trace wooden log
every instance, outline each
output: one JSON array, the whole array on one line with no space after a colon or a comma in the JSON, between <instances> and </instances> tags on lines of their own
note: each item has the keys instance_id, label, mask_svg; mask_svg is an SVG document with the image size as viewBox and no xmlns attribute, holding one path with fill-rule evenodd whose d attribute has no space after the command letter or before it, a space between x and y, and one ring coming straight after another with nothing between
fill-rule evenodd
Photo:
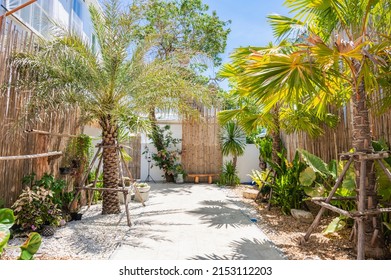
<instances>
[{"instance_id":1,"label":"wooden log","mask_svg":"<svg viewBox=\"0 0 391 280\"><path fill-rule=\"evenodd\" d=\"M32 159L37 158L50 157L62 155L62 152L60 151L56 151L52 152L44 153L28 155L10 156L4 156L0 157L0 160L15 160Z\"/></svg>"},{"instance_id":2,"label":"wooden log","mask_svg":"<svg viewBox=\"0 0 391 280\"><path fill-rule=\"evenodd\" d=\"M378 215L378 214L391 212L391 208L378 208L380 209L367 210L362 212L360 211L355 211L351 213L352 215L352 217L361 217L365 216Z\"/></svg>"},{"instance_id":3,"label":"wooden log","mask_svg":"<svg viewBox=\"0 0 391 280\"><path fill-rule=\"evenodd\" d=\"M332 197L331 200L355 200L356 198L355 196L352 196L348 197ZM326 201L327 198L325 197L315 197L311 198L311 201L315 202L316 201Z\"/></svg>"},{"instance_id":4,"label":"wooden log","mask_svg":"<svg viewBox=\"0 0 391 280\"><path fill-rule=\"evenodd\" d=\"M337 207L322 201L313 201L314 203L330 210L345 216L352 218L352 216L350 212L339 208Z\"/></svg>"},{"instance_id":5,"label":"wooden log","mask_svg":"<svg viewBox=\"0 0 391 280\"><path fill-rule=\"evenodd\" d=\"M343 178L348 170L354 158L352 157L351 156L348 162L345 166L343 170L329 194L329 195L325 201L320 203L326 203L324 204L330 205L329 203L343 180ZM319 224L321 218L325 210L325 207L322 207L319 211L313 222L307 231L304 237L304 241L308 241L310 236L313 231Z\"/></svg>"}]
</instances>

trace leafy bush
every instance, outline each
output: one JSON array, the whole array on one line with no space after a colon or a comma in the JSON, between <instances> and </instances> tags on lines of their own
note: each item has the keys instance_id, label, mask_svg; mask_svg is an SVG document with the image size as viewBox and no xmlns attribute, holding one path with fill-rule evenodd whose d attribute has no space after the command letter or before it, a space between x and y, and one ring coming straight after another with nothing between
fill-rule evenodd
<instances>
[{"instance_id":1,"label":"leafy bush","mask_svg":"<svg viewBox=\"0 0 391 280\"><path fill-rule=\"evenodd\" d=\"M58 206L53 201L53 192L41 186L33 186L32 188L28 187L23 190L22 194L18 197L17 201L13 204L12 208L15 214L15 223L20 226L25 230L30 231L34 231L41 228L43 224L44 225L53 225L58 226L60 221L62 218L62 213Z\"/></svg>"},{"instance_id":2,"label":"leafy bush","mask_svg":"<svg viewBox=\"0 0 391 280\"><path fill-rule=\"evenodd\" d=\"M156 133L149 136L153 139L162 139L161 143L162 147L155 147L158 149L157 153L152 153L152 158L157 166L164 171L163 177L166 177L167 182L174 181L175 170L177 165L177 161L179 158L179 151L176 146L181 140L177 138L173 138L172 133L170 130L170 126L166 124L166 126L162 128L157 128L159 129L153 133ZM149 149L145 149L144 153L149 153Z\"/></svg>"},{"instance_id":3,"label":"leafy bush","mask_svg":"<svg viewBox=\"0 0 391 280\"><path fill-rule=\"evenodd\" d=\"M237 172L234 166L232 161L229 161L224 164L222 172L220 176L219 184L221 185L234 186L239 184L240 182L240 180L238 176L237 177Z\"/></svg>"},{"instance_id":4,"label":"leafy bush","mask_svg":"<svg viewBox=\"0 0 391 280\"><path fill-rule=\"evenodd\" d=\"M273 193L272 200L272 204L280 206L283 213L285 214L289 214L292 208L296 209L300 209L302 205L304 198L306 197L303 186L300 183L299 178L301 171L305 168L305 164L301 162L297 151L294 158L291 163L285 158L284 154L278 154L281 159L281 165L277 165L276 163L270 163L272 167L275 171L276 175L274 179L274 184L272 184Z\"/></svg>"}]
</instances>

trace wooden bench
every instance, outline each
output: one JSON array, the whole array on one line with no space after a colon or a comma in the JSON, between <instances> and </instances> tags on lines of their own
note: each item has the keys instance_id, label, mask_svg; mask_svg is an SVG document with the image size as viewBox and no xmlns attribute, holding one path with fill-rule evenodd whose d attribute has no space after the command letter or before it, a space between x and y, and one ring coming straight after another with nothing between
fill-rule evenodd
<instances>
[{"instance_id":1,"label":"wooden bench","mask_svg":"<svg viewBox=\"0 0 391 280\"><path fill-rule=\"evenodd\" d=\"M199 178L202 177L208 177L208 184L212 184L212 178L213 176L217 176L220 174L189 174L186 176L190 177L194 177L194 183L199 183Z\"/></svg>"}]
</instances>

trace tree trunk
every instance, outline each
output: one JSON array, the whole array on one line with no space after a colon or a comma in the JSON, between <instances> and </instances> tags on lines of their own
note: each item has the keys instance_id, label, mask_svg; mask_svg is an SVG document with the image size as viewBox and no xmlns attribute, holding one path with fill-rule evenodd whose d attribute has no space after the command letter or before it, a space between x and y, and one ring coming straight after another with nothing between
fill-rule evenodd
<instances>
[{"instance_id":1,"label":"tree trunk","mask_svg":"<svg viewBox=\"0 0 391 280\"><path fill-rule=\"evenodd\" d=\"M236 170L237 162L237 158L239 158L235 155L234 154L232 162L233 164L234 170Z\"/></svg>"},{"instance_id":2,"label":"tree trunk","mask_svg":"<svg viewBox=\"0 0 391 280\"><path fill-rule=\"evenodd\" d=\"M119 182L119 163L120 165L119 155L117 150L114 146L113 148L109 147L110 148L103 148L103 183L105 188L118 188ZM100 122L102 129L102 144L105 146L113 146L117 145L118 127L116 121L112 119L110 115L109 115L102 118ZM121 212L117 192L107 192L103 192L103 197L102 214L117 214Z\"/></svg>"},{"instance_id":3,"label":"tree trunk","mask_svg":"<svg viewBox=\"0 0 391 280\"><path fill-rule=\"evenodd\" d=\"M353 93L353 138L352 145L356 152L371 152L373 151L371 143L372 139L372 134L370 128L369 114L366 99L366 94L364 84L362 81L358 87L358 91ZM384 258L386 253L384 239L380 217L379 215L367 217L364 221L365 229L365 258ZM378 204L377 196L375 188L376 179L373 161L366 161L365 195L365 209L376 209ZM356 161L355 164L356 182L357 190L359 190L360 182L360 162ZM360 69L360 64L356 61L355 69ZM359 191L357 191L357 207L359 204Z\"/></svg>"},{"instance_id":4,"label":"tree trunk","mask_svg":"<svg viewBox=\"0 0 391 280\"><path fill-rule=\"evenodd\" d=\"M279 115L279 109L277 106L270 112L274 115L273 116L275 127L271 132L270 135L272 139L272 161L277 164L281 166L281 159L278 155L278 153L281 153L281 139L280 134Z\"/></svg>"}]
</instances>

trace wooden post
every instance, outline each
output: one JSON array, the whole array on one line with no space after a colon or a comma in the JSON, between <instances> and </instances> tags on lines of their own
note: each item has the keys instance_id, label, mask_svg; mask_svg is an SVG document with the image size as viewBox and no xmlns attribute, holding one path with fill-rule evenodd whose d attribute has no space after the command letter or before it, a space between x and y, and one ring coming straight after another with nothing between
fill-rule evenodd
<instances>
[{"instance_id":1,"label":"wooden post","mask_svg":"<svg viewBox=\"0 0 391 280\"><path fill-rule=\"evenodd\" d=\"M331 200L338 188L342 182L343 178L352 162L354 157L352 155L349 160L347 164L345 166L342 172L338 178L332 190L330 191L329 195L326 200L325 203L330 203ZM307 231L306 235L305 235L303 240L308 241L309 238L314 229L317 227L324 212L326 208L322 206L313 222Z\"/></svg>"},{"instance_id":2,"label":"wooden post","mask_svg":"<svg viewBox=\"0 0 391 280\"><path fill-rule=\"evenodd\" d=\"M365 206L366 184L365 185L366 178L366 160L361 158L360 167L359 192L358 203L358 210L361 214L365 212ZM357 221L358 226L357 241L357 259L360 260L364 260L365 258L365 220L364 222L365 216L362 217L359 217Z\"/></svg>"}]
</instances>

